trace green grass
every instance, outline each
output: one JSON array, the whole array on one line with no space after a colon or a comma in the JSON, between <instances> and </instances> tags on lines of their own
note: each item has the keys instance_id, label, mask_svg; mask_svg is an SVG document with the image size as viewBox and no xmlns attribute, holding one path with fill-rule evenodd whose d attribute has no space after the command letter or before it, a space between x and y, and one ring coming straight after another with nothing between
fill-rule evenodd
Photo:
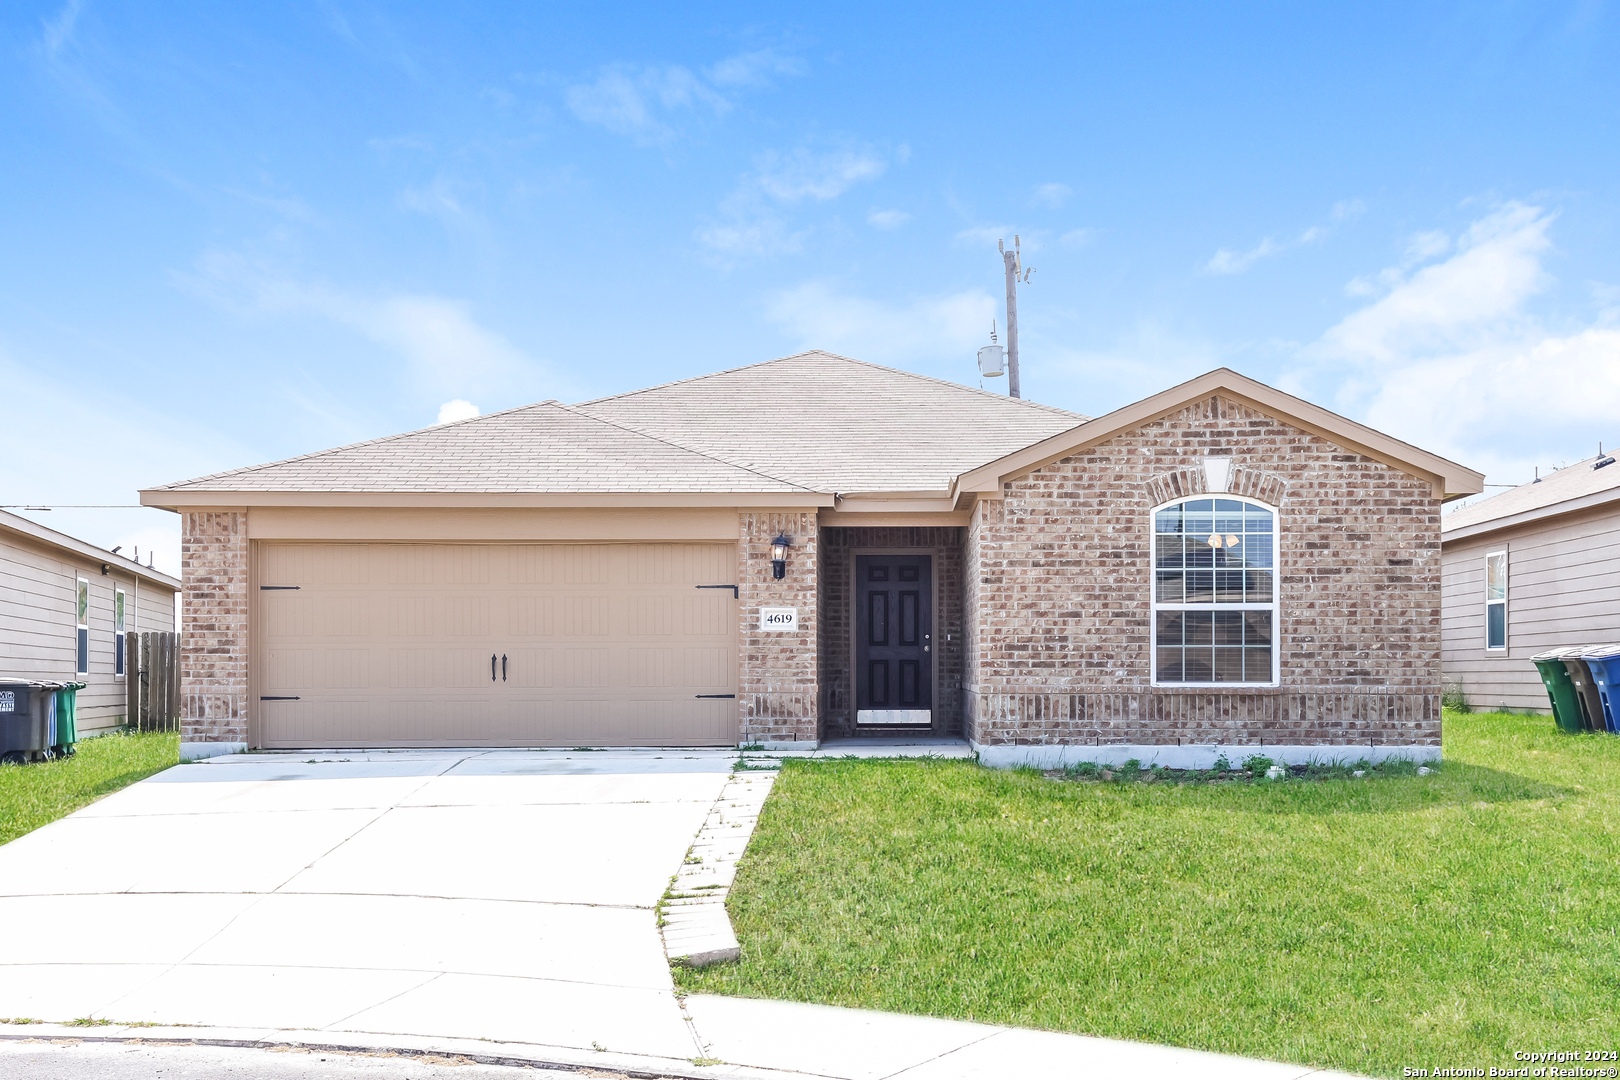
<instances>
[{"instance_id":1,"label":"green grass","mask_svg":"<svg viewBox=\"0 0 1620 1080\"><path fill-rule=\"evenodd\" d=\"M728 903L744 950L740 963L676 972L683 990L819 1002L1150 1041L1388 1075L1408 1066L1511 1065L1514 1049L1620 1049L1620 736L1560 736L1547 716L1446 715L1444 765L1431 775L1209 784L1073 782L946 761L789 761L766 807Z\"/></svg>"},{"instance_id":2,"label":"green grass","mask_svg":"<svg viewBox=\"0 0 1620 1080\"><path fill-rule=\"evenodd\" d=\"M70 813L103 796L178 763L178 735L174 733L119 733L84 739L73 757L29 765L0 765L0 845Z\"/></svg>"}]
</instances>

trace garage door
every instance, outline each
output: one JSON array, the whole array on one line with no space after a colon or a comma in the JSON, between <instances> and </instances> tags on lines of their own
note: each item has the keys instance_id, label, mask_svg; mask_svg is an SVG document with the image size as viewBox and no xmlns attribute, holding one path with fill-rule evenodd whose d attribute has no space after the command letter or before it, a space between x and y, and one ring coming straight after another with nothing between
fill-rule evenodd
<instances>
[{"instance_id":1,"label":"garage door","mask_svg":"<svg viewBox=\"0 0 1620 1080\"><path fill-rule=\"evenodd\" d=\"M264 543L258 548L255 691L259 745L272 748L455 745L724 745L736 742L736 554L734 545L694 544L492 545Z\"/></svg>"}]
</instances>

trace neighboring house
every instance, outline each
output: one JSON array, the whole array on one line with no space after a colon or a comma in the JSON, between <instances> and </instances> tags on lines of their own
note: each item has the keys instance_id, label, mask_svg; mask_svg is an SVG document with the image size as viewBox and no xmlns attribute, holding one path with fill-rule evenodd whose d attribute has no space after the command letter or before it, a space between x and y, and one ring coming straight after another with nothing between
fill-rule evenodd
<instances>
[{"instance_id":1,"label":"neighboring house","mask_svg":"<svg viewBox=\"0 0 1620 1080\"><path fill-rule=\"evenodd\" d=\"M1480 475L1223 368L1097 419L818 351L572 406L553 401L141 492L143 503L183 514L186 739L225 748L422 745L812 745L831 736L963 734L990 760L1207 761L1254 746L1279 759L1439 754L1440 502L1482 490Z\"/></svg>"},{"instance_id":2,"label":"neighboring house","mask_svg":"<svg viewBox=\"0 0 1620 1080\"><path fill-rule=\"evenodd\" d=\"M175 631L179 580L24 518L0 510L0 675L63 682L79 681L88 684L78 694L77 730L81 736L123 724L126 710L126 635L143 631Z\"/></svg>"},{"instance_id":3,"label":"neighboring house","mask_svg":"<svg viewBox=\"0 0 1620 1080\"><path fill-rule=\"evenodd\" d=\"M1472 707L1549 710L1547 694L1530 656L1557 647L1620 642L1620 466L1612 455L1586 460L1443 516L1443 665L1446 681L1460 689Z\"/></svg>"}]
</instances>

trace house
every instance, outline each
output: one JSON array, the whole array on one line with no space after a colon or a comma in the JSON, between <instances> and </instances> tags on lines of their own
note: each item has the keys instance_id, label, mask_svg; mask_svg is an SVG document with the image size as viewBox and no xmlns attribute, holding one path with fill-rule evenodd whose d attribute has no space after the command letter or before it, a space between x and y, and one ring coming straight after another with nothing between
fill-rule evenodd
<instances>
[{"instance_id":1,"label":"house","mask_svg":"<svg viewBox=\"0 0 1620 1080\"><path fill-rule=\"evenodd\" d=\"M1473 708L1549 711L1547 692L1530 657L1551 648L1620 642L1620 466L1613 455L1599 455L1444 515L1442 526L1443 606L1442 656L1445 681L1459 690Z\"/></svg>"},{"instance_id":2,"label":"house","mask_svg":"<svg viewBox=\"0 0 1620 1080\"><path fill-rule=\"evenodd\" d=\"M80 737L124 723L126 708L126 635L144 631L174 632L176 622L176 599L182 583L171 576L16 515L0 511L0 676L87 684L77 695L76 725Z\"/></svg>"},{"instance_id":3,"label":"house","mask_svg":"<svg viewBox=\"0 0 1620 1080\"><path fill-rule=\"evenodd\" d=\"M1257 746L1276 759L1439 754L1440 503L1482 489L1479 474L1222 368L1097 419L817 351L575 405L555 401L142 491L142 501L183 515L185 738L213 749L457 745L816 745L821 739L915 733L965 736L988 762L1108 760L1207 762Z\"/></svg>"}]
</instances>

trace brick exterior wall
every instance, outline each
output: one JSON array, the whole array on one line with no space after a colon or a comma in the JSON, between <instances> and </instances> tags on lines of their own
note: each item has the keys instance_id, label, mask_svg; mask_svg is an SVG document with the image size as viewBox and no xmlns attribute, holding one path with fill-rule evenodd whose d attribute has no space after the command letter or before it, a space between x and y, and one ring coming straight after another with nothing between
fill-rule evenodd
<instances>
[{"instance_id":1,"label":"brick exterior wall","mask_svg":"<svg viewBox=\"0 0 1620 1080\"><path fill-rule=\"evenodd\" d=\"M1440 506L1430 484L1229 400L1214 396L1006 484L1003 499L983 502L967 535L965 604L973 639L966 660L967 734L982 744L1166 744L1189 743L1438 746L1440 738ZM1203 456L1233 457L1232 491L1279 507L1278 627L1282 685L1274 689L1178 689L1151 686L1151 508L1204 490Z\"/></svg>"},{"instance_id":2,"label":"brick exterior wall","mask_svg":"<svg viewBox=\"0 0 1620 1080\"><path fill-rule=\"evenodd\" d=\"M856 549L911 550L933 554L932 569L937 600L933 618L935 687L932 734L961 735L963 670L966 636L963 603L963 586L965 529L958 527L827 527L821 533L820 639L821 723L822 738L858 735L895 735L899 728L856 728L854 720L854 684L851 670L855 555Z\"/></svg>"},{"instance_id":3,"label":"brick exterior wall","mask_svg":"<svg viewBox=\"0 0 1620 1080\"><path fill-rule=\"evenodd\" d=\"M182 513L181 676L181 740L187 742L247 742L249 547L246 511L216 511Z\"/></svg>"},{"instance_id":4,"label":"brick exterior wall","mask_svg":"<svg viewBox=\"0 0 1620 1080\"><path fill-rule=\"evenodd\" d=\"M742 743L800 742L817 739L819 610L818 603L820 545L816 513L739 513L739 679L738 704ZM795 607L798 611L798 633L761 632L759 610L763 607ZM772 578L771 541L781 532L794 540L783 581Z\"/></svg>"}]
</instances>

